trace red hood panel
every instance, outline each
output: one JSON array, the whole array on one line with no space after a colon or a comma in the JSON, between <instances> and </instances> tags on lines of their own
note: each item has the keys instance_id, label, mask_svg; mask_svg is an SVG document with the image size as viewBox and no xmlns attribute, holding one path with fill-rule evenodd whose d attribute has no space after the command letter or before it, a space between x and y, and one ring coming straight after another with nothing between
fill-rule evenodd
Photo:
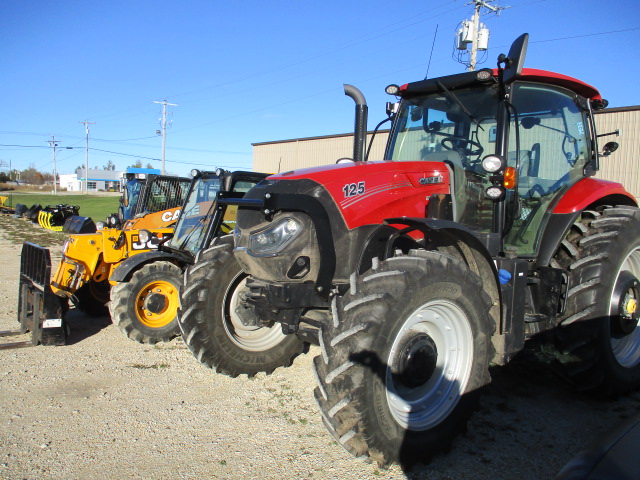
<instances>
[{"instance_id":1,"label":"red hood panel","mask_svg":"<svg viewBox=\"0 0 640 480\"><path fill-rule=\"evenodd\" d=\"M269 177L272 180L292 180L304 178L312 180L324 186L340 209L349 229L368 224L380 223L386 218L403 216L410 217L424 217L426 213L426 206L431 195L441 193L450 193L449 171L443 162L401 162L381 161L343 164L315 167L287 172Z\"/></svg>"}]
</instances>

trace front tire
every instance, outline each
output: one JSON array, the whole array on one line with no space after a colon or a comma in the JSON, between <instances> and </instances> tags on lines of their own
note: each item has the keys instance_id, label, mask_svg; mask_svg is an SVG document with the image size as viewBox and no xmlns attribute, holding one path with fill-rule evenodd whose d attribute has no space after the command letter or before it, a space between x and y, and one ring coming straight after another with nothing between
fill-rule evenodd
<instances>
[{"instance_id":1,"label":"front tire","mask_svg":"<svg viewBox=\"0 0 640 480\"><path fill-rule=\"evenodd\" d=\"M90 280L74 293L75 298L73 303L82 311L92 316L98 317L105 316L109 313L107 306L110 296L110 283L106 280L99 282Z\"/></svg>"},{"instance_id":2,"label":"front tire","mask_svg":"<svg viewBox=\"0 0 640 480\"><path fill-rule=\"evenodd\" d=\"M634 207L618 206L583 212L582 217L573 225L554 258L552 266L569 270L569 287L566 312L561 319L559 327L555 331L556 356L563 375L576 389L604 397L614 397L640 387L640 328L638 324L640 289L637 280L640 276L640 210Z\"/></svg>"},{"instance_id":3,"label":"front tire","mask_svg":"<svg viewBox=\"0 0 640 480\"><path fill-rule=\"evenodd\" d=\"M152 344L169 341L180 334L177 318L177 312L179 301L179 291L182 279L182 272L176 265L163 261L146 264L134 273L129 281L119 283L112 288L109 308L112 320L128 338L143 344Z\"/></svg>"},{"instance_id":4,"label":"front tire","mask_svg":"<svg viewBox=\"0 0 640 480\"><path fill-rule=\"evenodd\" d=\"M419 462L428 462L432 455L448 448L453 440L466 426L466 422L476 408L481 387L490 382L488 367L493 355L491 336L495 327L489 313L490 303L479 278L460 261L442 253L413 250L410 254L374 263L373 268L352 280L350 291L343 297L336 297L332 304L333 322L321 331L322 355L313 359L318 385L314 393L326 427L347 451L358 457L369 457L383 466L393 461L406 466Z\"/></svg>"},{"instance_id":5,"label":"front tire","mask_svg":"<svg viewBox=\"0 0 640 480\"><path fill-rule=\"evenodd\" d=\"M231 244L223 244L201 252L195 264L188 269L184 278L179 324L185 343L199 361L215 371L233 377L244 374L250 377L262 372L270 374L277 368L290 366L294 358L306 349L306 344L296 336L283 334L280 323L262 327L245 325L236 310L240 294L245 287L247 275L243 273L233 254Z\"/></svg>"}]
</instances>

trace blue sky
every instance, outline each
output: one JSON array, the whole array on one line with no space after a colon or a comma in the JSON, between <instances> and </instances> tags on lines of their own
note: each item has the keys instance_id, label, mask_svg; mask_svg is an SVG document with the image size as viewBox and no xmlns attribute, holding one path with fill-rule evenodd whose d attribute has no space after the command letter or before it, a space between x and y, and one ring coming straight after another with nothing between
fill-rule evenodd
<instances>
[{"instance_id":1,"label":"blue sky","mask_svg":"<svg viewBox=\"0 0 640 480\"><path fill-rule=\"evenodd\" d=\"M81 121L96 122L90 126L89 166L101 168L111 160L121 170L138 160L160 168L161 137L157 135L162 106L152 102L165 100L179 105L168 109L172 124L167 131L166 170L184 175L192 168L251 169L252 143L351 132L353 128L354 103L343 94L342 83L356 84L368 99L370 128L384 118L386 85L405 83L430 77L462 72L466 68L452 58L454 34L462 20L470 18L473 11L468 0L344 1L234 1L98 0L86 2L66 0L3 0L1 8L1 68L0 165L21 170L33 166L42 171L53 171L53 153L47 144L53 134L60 145L56 160L57 173L70 173L85 162L85 128ZM498 53L507 52L512 40L525 31L531 35L525 67L550 70L573 76L599 88L612 107L640 104L636 51L640 41L640 7L637 0L606 2L591 0L498 0L490 4L510 7L498 15L484 15L481 20L491 31L487 61L479 66L494 67Z\"/></svg>"}]
</instances>

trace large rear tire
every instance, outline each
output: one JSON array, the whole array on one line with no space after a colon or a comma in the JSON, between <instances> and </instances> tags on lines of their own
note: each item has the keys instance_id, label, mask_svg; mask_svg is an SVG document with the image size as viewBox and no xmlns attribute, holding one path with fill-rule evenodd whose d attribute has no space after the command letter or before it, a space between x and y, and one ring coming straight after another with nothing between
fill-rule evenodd
<instances>
[{"instance_id":1,"label":"large rear tire","mask_svg":"<svg viewBox=\"0 0 640 480\"><path fill-rule=\"evenodd\" d=\"M494 352L491 339L495 326L489 314L490 300L483 290L480 278L469 270L463 262L442 253L413 250L409 254L374 263L371 270L353 279L349 293L332 301L333 322L322 330L320 342L322 354L313 360L319 386L314 393L326 426L345 449L357 457L368 457L382 465L398 462L405 466L418 462L427 462L435 452L448 449L454 438L465 429L467 421L476 407L481 388L490 381L488 368Z\"/></svg>"},{"instance_id":2,"label":"large rear tire","mask_svg":"<svg viewBox=\"0 0 640 480\"><path fill-rule=\"evenodd\" d=\"M134 272L129 282L121 282L112 288L109 308L112 320L127 337L140 343L151 344L169 341L180 334L177 318L177 312L179 301L179 291L182 279L182 272L176 265L165 261L158 261L146 265Z\"/></svg>"},{"instance_id":3,"label":"large rear tire","mask_svg":"<svg viewBox=\"0 0 640 480\"><path fill-rule=\"evenodd\" d=\"M555 333L556 355L563 374L578 390L592 393L598 396L616 396L637 388L640 384L640 329L638 325L640 293L640 211L636 207L620 206L603 208L596 211L585 211L569 232L555 256L552 265L569 271L569 287L566 311Z\"/></svg>"},{"instance_id":4,"label":"large rear tire","mask_svg":"<svg viewBox=\"0 0 640 480\"><path fill-rule=\"evenodd\" d=\"M244 374L250 377L260 372L271 373L277 368L290 366L294 358L306 349L306 344L296 336L283 334L279 323L263 327L244 325L240 316L236 311L239 296L245 285L247 276L243 272L234 257L231 244L225 243L200 253L195 264L189 268L185 274L179 318L179 323L185 343L195 356L201 363L217 372L233 377ZM247 315L251 315L251 310L246 310Z\"/></svg>"}]
</instances>

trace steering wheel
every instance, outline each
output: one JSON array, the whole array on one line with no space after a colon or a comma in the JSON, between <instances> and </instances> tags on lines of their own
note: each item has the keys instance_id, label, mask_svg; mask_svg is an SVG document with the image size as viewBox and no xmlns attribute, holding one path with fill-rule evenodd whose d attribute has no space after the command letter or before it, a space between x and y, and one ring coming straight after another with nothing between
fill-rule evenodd
<instances>
[{"instance_id":1,"label":"steering wheel","mask_svg":"<svg viewBox=\"0 0 640 480\"><path fill-rule=\"evenodd\" d=\"M462 150L466 156L477 156L481 155L484 149L482 145L477 142L461 137L452 136L448 136L440 142L442 147L447 150ZM474 146L474 149L469 148Z\"/></svg>"}]
</instances>

